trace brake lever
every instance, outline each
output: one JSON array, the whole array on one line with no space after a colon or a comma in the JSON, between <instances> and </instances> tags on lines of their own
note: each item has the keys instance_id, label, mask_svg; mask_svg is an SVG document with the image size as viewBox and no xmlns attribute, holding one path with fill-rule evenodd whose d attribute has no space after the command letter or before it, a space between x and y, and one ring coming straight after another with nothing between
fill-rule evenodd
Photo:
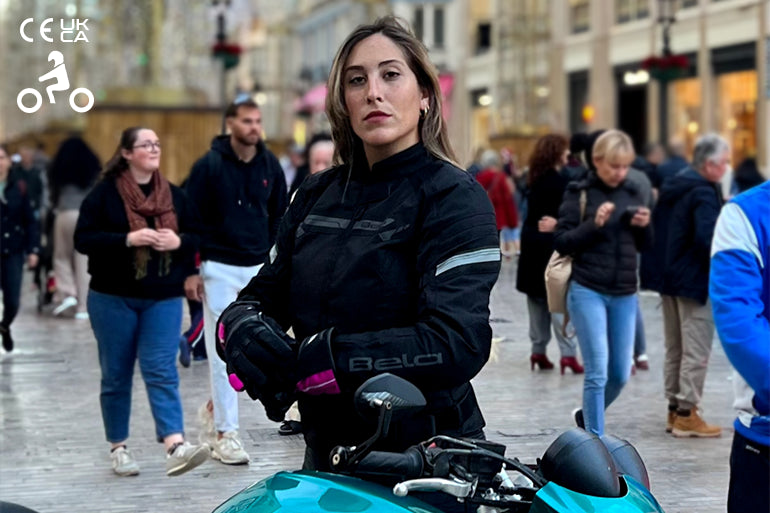
<instances>
[{"instance_id":1,"label":"brake lever","mask_svg":"<svg viewBox=\"0 0 770 513\"><path fill-rule=\"evenodd\" d=\"M476 482L471 482L438 478L422 478L405 481L397 484L393 487L393 492L396 496L403 497L407 496L412 491L438 491L443 492L458 498L464 498L472 496L475 491Z\"/></svg>"}]
</instances>

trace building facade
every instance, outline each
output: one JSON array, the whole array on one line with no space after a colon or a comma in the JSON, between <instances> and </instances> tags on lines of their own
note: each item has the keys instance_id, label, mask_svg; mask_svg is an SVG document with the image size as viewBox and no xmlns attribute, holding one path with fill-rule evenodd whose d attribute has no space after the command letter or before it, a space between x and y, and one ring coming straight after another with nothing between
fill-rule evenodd
<instances>
[{"instance_id":1,"label":"building facade","mask_svg":"<svg viewBox=\"0 0 770 513\"><path fill-rule=\"evenodd\" d=\"M732 163L735 167L747 156L757 156L761 167L767 168L770 137L768 131L770 86L768 82L768 50L770 46L770 8L766 0L683 0L673 3L675 20L670 29L670 48L674 54L686 57L686 64L680 67L664 82L657 81L641 64L648 57L661 55L663 42L661 25L658 21L663 0L551 0L552 21L551 108L559 122L555 128L571 132L615 126L629 132L639 150L646 142L659 140L662 128L673 138L684 140L690 150L699 135L712 131L722 134L733 147ZM661 102L661 88L665 84L667 101Z\"/></svg>"}]
</instances>

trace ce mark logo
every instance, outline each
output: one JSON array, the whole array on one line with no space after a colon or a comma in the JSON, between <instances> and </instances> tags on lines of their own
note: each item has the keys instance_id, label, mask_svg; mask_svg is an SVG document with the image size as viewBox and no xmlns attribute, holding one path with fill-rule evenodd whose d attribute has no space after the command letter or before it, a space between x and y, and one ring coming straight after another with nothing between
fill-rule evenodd
<instances>
[{"instance_id":1,"label":"ce mark logo","mask_svg":"<svg viewBox=\"0 0 770 513\"><path fill-rule=\"evenodd\" d=\"M59 25L59 41L65 43L89 42L85 32L89 30L87 26L88 19L83 20L77 19L70 19L67 26L67 20L61 19ZM51 25L55 19L47 18L39 25L39 32L42 39L47 42L53 42L56 40L49 35L52 31ZM27 18L20 24L19 31L22 38L27 42L34 42L34 38L27 35L26 30L27 25L34 22L34 18Z\"/></svg>"}]
</instances>

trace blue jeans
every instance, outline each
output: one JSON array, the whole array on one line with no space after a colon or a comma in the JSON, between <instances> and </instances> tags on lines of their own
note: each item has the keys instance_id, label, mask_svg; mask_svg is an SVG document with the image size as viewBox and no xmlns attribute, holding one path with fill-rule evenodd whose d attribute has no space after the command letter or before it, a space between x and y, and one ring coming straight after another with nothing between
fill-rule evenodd
<instances>
[{"instance_id":1,"label":"blue jeans","mask_svg":"<svg viewBox=\"0 0 770 513\"><path fill-rule=\"evenodd\" d=\"M604 434L604 411L617 397L630 376L633 354L637 305L637 294L617 296L600 293L572 281L568 290L567 305L577 336L584 362L585 370L583 398L583 414L586 430L600 436Z\"/></svg>"},{"instance_id":2,"label":"blue jeans","mask_svg":"<svg viewBox=\"0 0 770 513\"><path fill-rule=\"evenodd\" d=\"M159 442L171 434L183 434L183 416L176 360L183 308L181 298L158 300L122 297L89 290L87 305L92 327L97 341L100 365L102 374L100 400L103 420L107 440L114 444L128 439L133 375L135 363L138 357L140 368L145 384L156 429L156 435Z\"/></svg>"}]
</instances>

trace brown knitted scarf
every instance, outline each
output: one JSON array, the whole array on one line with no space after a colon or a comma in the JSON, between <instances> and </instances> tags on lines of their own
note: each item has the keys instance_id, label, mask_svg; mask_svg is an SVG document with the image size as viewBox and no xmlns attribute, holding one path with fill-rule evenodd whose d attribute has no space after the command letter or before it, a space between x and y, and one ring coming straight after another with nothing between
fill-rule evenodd
<instances>
[{"instance_id":1,"label":"brown knitted scarf","mask_svg":"<svg viewBox=\"0 0 770 513\"><path fill-rule=\"evenodd\" d=\"M169 183L156 169L151 178L152 190L149 196L145 196L138 184L127 170L118 176L116 183L118 191L122 199L129 223L131 232L148 227L147 218L154 217L154 229L168 228L178 233L178 223L173 204L171 190ZM134 255L135 279L139 280L147 276L147 264L151 257L149 245L134 248ZM168 275L170 271L171 257L170 252L162 252L159 268L159 276Z\"/></svg>"}]
</instances>

